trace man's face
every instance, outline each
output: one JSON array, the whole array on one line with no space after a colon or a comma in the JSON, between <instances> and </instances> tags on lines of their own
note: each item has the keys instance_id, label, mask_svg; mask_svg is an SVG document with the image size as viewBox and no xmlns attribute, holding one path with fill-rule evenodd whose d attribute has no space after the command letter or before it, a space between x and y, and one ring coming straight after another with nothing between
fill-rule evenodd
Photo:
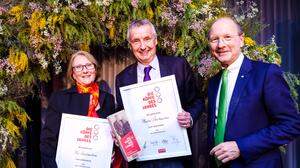
<instances>
[{"instance_id":1,"label":"man's face","mask_svg":"<svg viewBox=\"0 0 300 168\"><path fill-rule=\"evenodd\" d=\"M138 61L142 64L147 65L152 61L156 54L157 39L156 38L154 34L153 30L150 25L144 25L142 26L136 27L132 29L130 33L129 40L130 46L134 55Z\"/></svg>"},{"instance_id":2,"label":"man's face","mask_svg":"<svg viewBox=\"0 0 300 168\"><path fill-rule=\"evenodd\" d=\"M228 18L222 18L217 21L212 25L209 38L211 53L222 65L222 66L226 67L232 64L238 57L241 51L241 48L244 44L244 39L243 34L239 34L239 31L237 26L233 21Z\"/></svg>"}]
</instances>

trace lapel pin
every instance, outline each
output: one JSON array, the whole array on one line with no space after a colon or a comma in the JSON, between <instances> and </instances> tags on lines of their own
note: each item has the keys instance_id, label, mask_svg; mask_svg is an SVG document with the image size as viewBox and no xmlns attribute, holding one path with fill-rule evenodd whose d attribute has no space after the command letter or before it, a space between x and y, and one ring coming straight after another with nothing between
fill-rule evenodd
<instances>
[{"instance_id":1,"label":"lapel pin","mask_svg":"<svg viewBox=\"0 0 300 168\"><path fill-rule=\"evenodd\" d=\"M241 75L241 78L244 78L244 75Z\"/></svg>"}]
</instances>

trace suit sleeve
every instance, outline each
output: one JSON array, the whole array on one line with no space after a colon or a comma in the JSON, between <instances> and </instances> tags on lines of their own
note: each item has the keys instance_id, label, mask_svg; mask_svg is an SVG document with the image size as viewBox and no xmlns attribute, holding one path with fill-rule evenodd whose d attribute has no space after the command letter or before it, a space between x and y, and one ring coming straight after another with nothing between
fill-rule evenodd
<instances>
[{"instance_id":1,"label":"suit sleeve","mask_svg":"<svg viewBox=\"0 0 300 168\"><path fill-rule=\"evenodd\" d=\"M40 145L42 163L45 168L56 168L57 166L55 160L56 152L58 137L59 130L61 117L61 112L59 112L57 108L58 106L59 98L59 94L55 93L50 97L49 104L46 113L45 124L41 132Z\"/></svg>"},{"instance_id":2,"label":"suit sleeve","mask_svg":"<svg viewBox=\"0 0 300 168\"><path fill-rule=\"evenodd\" d=\"M186 60L184 58L184 73L183 71L184 77L184 96L182 100L185 103L182 103L183 105L184 110L189 111L191 115L194 123L196 122L200 114L200 113L204 111L204 102L202 98L200 97L200 93L196 84L196 81L194 75L190 66Z\"/></svg>"},{"instance_id":3,"label":"suit sleeve","mask_svg":"<svg viewBox=\"0 0 300 168\"><path fill-rule=\"evenodd\" d=\"M263 90L263 98L264 102L267 112L270 117L271 124L267 127L262 129L247 136L237 139L236 141L240 150L242 158L247 162L249 162L257 158L262 154L269 151L279 147L279 146L287 143L292 140L296 137L300 135L300 118L293 100L290 94L289 88L285 80L282 75L282 72L278 66L274 65L270 65L265 78Z\"/></svg>"}]
</instances>

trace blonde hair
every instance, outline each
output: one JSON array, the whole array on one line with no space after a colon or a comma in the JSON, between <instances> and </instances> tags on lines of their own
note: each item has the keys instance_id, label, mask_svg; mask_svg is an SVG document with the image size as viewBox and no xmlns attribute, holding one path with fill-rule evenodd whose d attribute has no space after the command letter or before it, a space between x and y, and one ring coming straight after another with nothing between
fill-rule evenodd
<instances>
[{"instance_id":1,"label":"blonde hair","mask_svg":"<svg viewBox=\"0 0 300 168\"><path fill-rule=\"evenodd\" d=\"M96 75L95 81L99 82L101 80L100 75L100 67L97 61L94 57L94 56L89 53L85 51L78 51L72 55L70 59L68 64L67 75L67 88L70 88L76 83L73 78L73 68L72 66L74 61L77 56L82 56L86 58L92 63L95 65Z\"/></svg>"}]
</instances>

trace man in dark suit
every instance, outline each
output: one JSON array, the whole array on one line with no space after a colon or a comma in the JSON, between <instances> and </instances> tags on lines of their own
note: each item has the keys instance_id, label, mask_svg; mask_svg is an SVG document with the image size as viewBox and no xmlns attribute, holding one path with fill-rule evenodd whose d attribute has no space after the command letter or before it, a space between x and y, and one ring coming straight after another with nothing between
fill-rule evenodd
<instances>
[{"instance_id":1,"label":"man in dark suit","mask_svg":"<svg viewBox=\"0 0 300 168\"><path fill-rule=\"evenodd\" d=\"M211 54L221 63L223 70L209 81L208 95L209 113L208 140L210 151L212 167L226 167L243 168L247 167L256 168L267 168L282 167L280 152L278 147L288 143L300 134L300 118L294 103L290 94L289 88L282 75L282 72L277 65L254 61L247 58L241 53L241 48L244 44L244 35L239 25L232 19L228 17L224 17L216 20L212 25L209 34L209 39L211 50Z\"/></svg>"},{"instance_id":2,"label":"man in dark suit","mask_svg":"<svg viewBox=\"0 0 300 168\"><path fill-rule=\"evenodd\" d=\"M153 79L155 79L170 75L175 75L183 111L177 115L178 122L181 127L188 128L192 126L192 125L197 119L201 110L203 110L203 103L198 96L198 94L194 78L190 66L184 58L174 57L158 56L156 55L157 35L154 27L152 23L145 19L141 20L133 21L129 27L127 35L127 39L130 45L130 47L137 61L137 62L129 66L116 76L116 95L118 110L123 109L123 105L119 88L125 86ZM169 159L164 159L141 162L137 162L137 167L157 167L161 168L166 167L183 167L182 159L176 158L171 158Z\"/></svg>"}]
</instances>

